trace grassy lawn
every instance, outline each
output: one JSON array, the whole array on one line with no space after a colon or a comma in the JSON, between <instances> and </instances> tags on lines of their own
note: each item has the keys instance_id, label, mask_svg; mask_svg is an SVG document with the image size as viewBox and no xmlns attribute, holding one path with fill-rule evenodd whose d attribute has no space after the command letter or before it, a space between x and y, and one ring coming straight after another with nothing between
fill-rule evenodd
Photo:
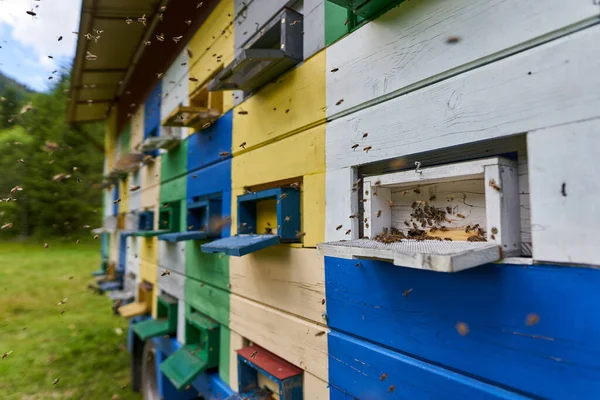
<instances>
[{"instance_id":1,"label":"grassy lawn","mask_svg":"<svg viewBox=\"0 0 600 400\"><path fill-rule=\"evenodd\" d=\"M125 319L112 315L109 298L91 293L86 287L93 278L89 274L100 266L99 242L83 244L58 242L50 242L50 248L45 249L43 244L29 243L0 243L0 355L12 351L10 355L0 361L0 399L142 399L139 395L132 393L129 386L123 389L123 385L129 385L129 354L127 350L127 324ZM56 304L64 298L68 298L65 305ZM116 333L120 327L122 334ZM60 380L54 385L55 378Z\"/></svg>"}]
</instances>

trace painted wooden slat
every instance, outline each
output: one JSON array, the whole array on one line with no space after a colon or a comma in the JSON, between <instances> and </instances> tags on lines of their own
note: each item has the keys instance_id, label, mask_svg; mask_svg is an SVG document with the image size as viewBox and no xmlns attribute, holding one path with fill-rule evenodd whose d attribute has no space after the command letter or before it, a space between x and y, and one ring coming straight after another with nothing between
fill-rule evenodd
<instances>
[{"instance_id":1,"label":"painted wooden slat","mask_svg":"<svg viewBox=\"0 0 600 400\"><path fill-rule=\"evenodd\" d=\"M600 210L596 206L600 193L600 185L598 179L600 169L597 162L597 150L600 146L600 119L587 121L530 132L527 138L529 157L533 254L534 260L570 263L600 265L600 256L598 252L600 217Z\"/></svg>"},{"instance_id":2,"label":"painted wooden slat","mask_svg":"<svg viewBox=\"0 0 600 400\"><path fill-rule=\"evenodd\" d=\"M358 399L379 398L404 399L447 399L466 398L489 399L525 399L530 398L472 378L384 348L337 332L331 332L328 337L329 359L329 384Z\"/></svg>"},{"instance_id":3,"label":"painted wooden slat","mask_svg":"<svg viewBox=\"0 0 600 400\"><path fill-rule=\"evenodd\" d=\"M118 204L118 210L119 214L127 213L130 207L129 204L130 197L129 188L130 188L129 183L129 179L127 178L123 180L119 180L119 186L120 200L121 200Z\"/></svg>"},{"instance_id":4,"label":"painted wooden slat","mask_svg":"<svg viewBox=\"0 0 600 400\"><path fill-rule=\"evenodd\" d=\"M256 94L234 108L233 125L233 151L235 155L244 149L240 145L244 143L246 148L253 148L278 139L285 135L304 130L314 125L325 121L325 52L321 52L278 78L276 81L261 88Z\"/></svg>"},{"instance_id":5,"label":"painted wooden slat","mask_svg":"<svg viewBox=\"0 0 600 400\"><path fill-rule=\"evenodd\" d=\"M303 247L316 247L317 243L323 242L325 238L325 234L326 224L325 220L326 204L326 173L317 173L319 174L306 175L303 177L302 190L302 210L301 214L302 222L302 231L306 233L303 239Z\"/></svg>"},{"instance_id":6,"label":"painted wooden slat","mask_svg":"<svg viewBox=\"0 0 600 400\"><path fill-rule=\"evenodd\" d=\"M519 186L519 198L521 221L521 252L523 256L532 256L531 216L529 180L528 159L526 145L518 149L518 164Z\"/></svg>"},{"instance_id":7,"label":"painted wooden slat","mask_svg":"<svg viewBox=\"0 0 600 400\"><path fill-rule=\"evenodd\" d=\"M233 60L234 54L234 30L239 29L233 25L234 11L234 4L233 0L222 0L215 8L191 40L188 47L192 51L193 56L188 62L190 67L189 72L190 78L194 77L197 81L190 81L188 88L190 94L199 87L205 84L210 77L222 67L229 64ZM223 106L224 112L229 111L233 106L233 97L226 93L223 97Z\"/></svg>"},{"instance_id":8,"label":"painted wooden slat","mask_svg":"<svg viewBox=\"0 0 600 400\"><path fill-rule=\"evenodd\" d=\"M317 173L325 172L325 126L321 125L285 139L240 155L233 158L232 165L232 188L239 188L267 183Z\"/></svg>"},{"instance_id":9,"label":"painted wooden slat","mask_svg":"<svg viewBox=\"0 0 600 400\"><path fill-rule=\"evenodd\" d=\"M235 392L239 391L238 364L238 359L236 351L248 345L247 341L240 335L234 331L230 331L229 361L230 372L229 375L229 385Z\"/></svg>"},{"instance_id":10,"label":"painted wooden slat","mask_svg":"<svg viewBox=\"0 0 600 400\"><path fill-rule=\"evenodd\" d=\"M144 106L142 105L137 108L131 119L131 134L130 145L129 152L135 152L138 145L143 141L144 135Z\"/></svg>"},{"instance_id":11,"label":"painted wooden slat","mask_svg":"<svg viewBox=\"0 0 600 400\"><path fill-rule=\"evenodd\" d=\"M162 81L159 81L152 90L146 99L144 105L144 139L151 135L158 136L160 132L162 91Z\"/></svg>"},{"instance_id":12,"label":"painted wooden slat","mask_svg":"<svg viewBox=\"0 0 600 400\"><path fill-rule=\"evenodd\" d=\"M186 199L187 176L183 174L183 176L167 181L162 182L160 186L159 193L160 204L167 203L173 203L181 201Z\"/></svg>"},{"instance_id":13,"label":"painted wooden slat","mask_svg":"<svg viewBox=\"0 0 600 400\"><path fill-rule=\"evenodd\" d=\"M186 307L184 298L180 298L178 301L178 308L177 331L177 341L180 343L185 343L185 311Z\"/></svg>"},{"instance_id":14,"label":"painted wooden slat","mask_svg":"<svg viewBox=\"0 0 600 400\"><path fill-rule=\"evenodd\" d=\"M180 105L189 106L188 89L189 84L188 63L188 57L184 49L177 57L163 76L162 84L161 121ZM161 135L168 135L182 139L187 136L187 129L179 127L167 127L163 126L161 129Z\"/></svg>"},{"instance_id":15,"label":"painted wooden slat","mask_svg":"<svg viewBox=\"0 0 600 400\"><path fill-rule=\"evenodd\" d=\"M219 376L225 383L230 384L230 341L231 331L225 325L221 325L219 329L220 338L219 349Z\"/></svg>"},{"instance_id":16,"label":"painted wooden slat","mask_svg":"<svg viewBox=\"0 0 600 400\"><path fill-rule=\"evenodd\" d=\"M328 383L307 372L304 372L303 377L303 394L305 399L322 400L329 400L330 397L329 392L329 387Z\"/></svg>"},{"instance_id":17,"label":"painted wooden slat","mask_svg":"<svg viewBox=\"0 0 600 400\"><path fill-rule=\"evenodd\" d=\"M229 262L231 291L241 296L284 311L318 323L324 323L323 315L325 311L324 274L323 258L317 254L317 250L291 248L277 246L243 257L230 257Z\"/></svg>"},{"instance_id":18,"label":"painted wooden slat","mask_svg":"<svg viewBox=\"0 0 600 400\"><path fill-rule=\"evenodd\" d=\"M358 112L330 123L327 127L327 167L333 170L453 146L512 135L545 127L596 117L600 108L600 93L593 89L600 81L594 72L600 67L600 59L588 56L600 51L600 27L596 25L529 50ZM352 145L363 142L372 147L370 151L352 151ZM362 134L369 133L368 138L361 142Z\"/></svg>"},{"instance_id":19,"label":"painted wooden slat","mask_svg":"<svg viewBox=\"0 0 600 400\"><path fill-rule=\"evenodd\" d=\"M113 231L110 235L109 244L109 261L115 263L115 266L118 261L118 235L117 233Z\"/></svg>"},{"instance_id":20,"label":"painted wooden slat","mask_svg":"<svg viewBox=\"0 0 600 400\"><path fill-rule=\"evenodd\" d=\"M326 210L325 239L327 242L347 239L357 239L359 235L358 199L352 193L353 184L357 179L356 169L347 166L346 168L335 170L328 169L326 175ZM342 225L342 229L337 229L338 225ZM346 230L350 230L350 234L346 235Z\"/></svg>"},{"instance_id":21,"label":"painted wooden slat","mask_svg":"<svg viewBox=\"0 0 600 400\"><path fill-rule=\"evenodd\" d=\"M186 257L185 272L187 277L203 283L206 283L224 290L229 290L229 257L219 254L209 254L201 252L200 247L203 241L185 241L186 251Z\"/></svg>"},{"instance_id":22,"label":"painted wooden slat","mask_svg":"<svg viewBox=\"0 0 600 400\"><path fill-rule=\"evenodd\" d=\"M355 260L345 260L326 257L325 264L328 323L330 327L378 343L407 355L508 388L542 398L585 398L597 396L600 392L597 382L600 347L595 339L600 333L600 303L595 301L600 275L595 269L491 264L456 274L445 274L395 267L385 262L362 260L357 268ZM460 330L466 336L459 335L458 323L464 323Z\"/></svg>"},{"instance_id":23,"label":"painted wooden slat","mask_svg":"<svg viewBox=\"0 0 600 400\"><path fill-rule=\"evenodd\" d=\"M280 357L314 375L321 380L327 381L328 371L327 346L327 334L320 334L326 329L315 324L232 294L230 300L231 309L229 326L231 330L248 339Z\"/></svg>"},{"instance_id":24,"label":"painted wooden slat","mask_svg":"<svg viewBox=\"0 0 600 400\"><path fill-rule=\"evenodd\" d=\"M141 280L154 284L156 284L157 280L157 272L158 268L157 264L151 262L142 258L140 261L140 276Z\"/></svg>"},{"instance_id":25,"label":"painted wooden slat","mask_svg":"<svg viewBox=\"0 0 600 400\"><path fill-rule=\"evenodd\" d=\"M227 159L216 164L213 164L205 168L192 172L187 175L187 198L192 199L198 197L227 192L231 190L231 159Z\"/></svg>"},{"instance_id":26,"label":"painted wooden slat","mask_svg":"<svg viewBox=\"0 0 600 400\"><path fill-rule=\"evenodd\" d=\"M230 303L229 292L193 279L185 279L185 287L184 292L185 298L185 302L196 310L208 316L223 325L228 326L229 324Z\"/></svg>"},{"instance_id":27,"label":"painted wooden slat","mask_svg":"<svg viewBox=\"0 0 600 400\"><path fill-rule=\"evenodd\" d=\"M130 178L129 180L130 184L129 193L129 211L138 211L141 207L141 175L139 170L130 174ZM135 190L130 190L133 188L138 188Z\"/></svg>"},{"instance_id":28,"label":"painted wooden slat","mask_svg":"<svg viewBox=\"0 0 600 400\"><path fill-rule=\"evenodd\" d=\"M240 48L251 38L283 7L287 5L288 0L272 0L250 1L235 0L235 13L237 17L236 21L234 45L236 49Z\"/></svg>"},{"instance_id":29,"label":"painted wooden slat","mask_svg":"<svg viewBox=\"0 0 600 400\"><path fill-rule=\"evenodd\" d=\"M171 243L166 241L158 240L158 249L159 265L163 268L167 268L172 271L185 275L186 255L185 250L186 246L185 242L181 242Z\"/></svg>"},{"instance_id":30,"label":"painted wooden slat","mask_svg":"<svg viewBox=\"0 0 600 400\"><path fill-rule=\"evenodd\" d=\"M231 153L232 119L232 110L222 116L214 123L209 127L197 132L189 137L188 142L188 152L187 167L189 171L193 171L221 161L229 157L224 157L219 153L226 152Z\"/></svg>"},{"instance_id":31,"label":"painted wooden slat","mask_svg":"<svg viewBox=\"0 0 600 400\"><path fill-rule=\"evenodd\" d=\"M326 1L316 0L304 0L303 10L304 40L303 47L304 59L307 59L325 47L325 5Z\"/></svg>"},{"instance_id":32,"label":"painted wooden slat","mask_svg":"<svg viewBox=\"0 0 600 400\"><path fill-rule=\"evenodd\" d=\"M131 272L137 276L139 280L141 257L140 259L141 247L141 242L142 240L133 236L129 236L127 239L127 253L126 257L127 261L127 273Z\"/></svg>"},{"instance_id":33,"label":"painted wooden slat","mask_svg":"<svg viewBox=\"0 0 600 400\"><path fill-rule=\"evenodd\" d=\"M166 293L180 300L184 300L184 288L185 276L174 271L168 270L169 273L168 275L164 273L168 271L166 269L159 266L157 269L157 279L158 287L161 293Z\"/></svg>"},{"instance_id":34,"label":"painted wooden slat","mask_svg":"<svg viewBox=\"0 0 600 400\"><path fill-rule=\"evenodd\" d=\"M466 70L483 64L502 55L514 53L531 41L542 42L539 38L587 19L592 20L599 15L598 7L586 0L577 0L566 10L562 1L552 0L536 4L518 1L489 0L474 4L467 0L453 0L441 2L433 0L426 0L417 2L405 2L374 21L367 24L327 49L327 117L379 98L407 91L413 86L420 86L443 79L456 73L456 69ZM447 44L448 37L458 37L460 41L456 44ZM461 98L448 96L450 104ZM335 73L328 72L335 68L340 69ZM336 105L342 98L344 103Z\"/></svg>"},{"instance_id":35,"label":"painted wooden slat","mask_svg":"<svg viewBox=\"0 0 600 400\"><path fill-rule=\"evenodd\" d=\"M188 157L188 140L183 140L179 145L171 149L166 153L161 156L161 170L160 177L162 182L172 180L184 175L187 171Z\"/></svg>"}]
</instances>

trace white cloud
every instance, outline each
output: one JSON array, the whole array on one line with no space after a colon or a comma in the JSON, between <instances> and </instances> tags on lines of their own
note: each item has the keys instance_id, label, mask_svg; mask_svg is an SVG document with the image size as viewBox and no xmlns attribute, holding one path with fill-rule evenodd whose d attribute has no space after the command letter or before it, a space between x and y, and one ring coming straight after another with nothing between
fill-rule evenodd
<instances>
[{"instance_id":1,"label":"white cloud","mask_svg":"<svg viewBox=\"0 0 600 400\"><path fill-rule=\"evenodd\" d=\"M26 48L31 54L27 53L27 58L37 63L41 70L41 74L46 74L50 71L57 68L57 64L60 59L70 58L74 55L77 37L73 32L78 30L81 0L44 0L40 1L8 0L0 0L0 24L7 23L12 29L12 38L8 39ZM37 15L33 17L27 14L28 10L33 10ZM62 40L58 41L59 36L63 36ZM47 56L53 56L52 60Z\"/></svg>"}]
</instances>

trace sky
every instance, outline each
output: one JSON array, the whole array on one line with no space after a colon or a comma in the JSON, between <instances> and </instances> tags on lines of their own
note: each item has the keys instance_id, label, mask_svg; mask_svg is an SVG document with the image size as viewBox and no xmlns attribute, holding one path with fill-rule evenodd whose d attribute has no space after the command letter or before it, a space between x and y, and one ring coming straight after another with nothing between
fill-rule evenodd
<instances>
[{"instance_id":1,"label":"sky","mask_svg":"<svg viewBox=\"0 0 600 400\"><path fill-rule=\"evenodd\" d=\"M77 35L72 32L78 31L81 0L0 0L0 72L20 82L37 91L45 91L52 81L48 79L52 72L60 69L71 64L76 48ZM34 18L26 12L32 10L37 14ZM60 36L64 37L61 41L57 40Z\"/></svg>"}]
</instances>

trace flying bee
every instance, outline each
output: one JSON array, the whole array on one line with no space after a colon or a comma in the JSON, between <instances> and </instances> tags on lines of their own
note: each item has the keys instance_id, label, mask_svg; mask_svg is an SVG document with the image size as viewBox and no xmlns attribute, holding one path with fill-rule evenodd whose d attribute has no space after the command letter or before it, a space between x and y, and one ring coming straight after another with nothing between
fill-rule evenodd
<instances>
[{"instance_id":1,"label":"flying bee","mask_svg":"<svg viewBox=\"0 0 600 400\"><path fill-rule=\"evenodd\" d=\"M307 234L304 232L297 232L296 234L296 238L301 238L305 236Z\"/></svg>"},{"instance_id":2,"label":"flying bee","mask_svg":"<svg viewBox=\"0 0 600 400\"><path fill-rule=\"evenodd\" d=\"M286 198L287 196L287 194L286 193L282 193L279 197L279 200L282 200Z\"/></svg>"},{"instance_id":3,"label":"flying bee","mask_svg":"<svg viewBox=\"0 0 600 400\"><path fill-rule=\"evenodd\" d=\"M285 222L288 222L292 219L291 218L290 216L286 216L284 219Z\"/></svg>"},{"instance_id":4,"label":"flying bee","mask_svg":"<svg viewBox=\"0 0 600 400\"><path fill-rule=\"evenodd\" d=\"M164 40L164 33L159 34L161 35L155 35L157 40L161 42L165 41Z\"/></svg>"},{"instance_id":5,"label":"flying bee","mask_svg":"<svg viewBox=\"0 0 600 400\"><path fill-rule=\"evenodd\" d=\"M142 187L139 185L135 185L137 186L132 186L130 187L130 191L133 192L138 190Z\"/></svg>"},{"instance_id":6,"label":"flying bee","mask_svg":"<svg viewBox=\"0 0 600 400\"><path fill-rule=\"evenodd\" d=\"M330 72L334 73L340 70L338 69L340 68L333 68Z\"/></svg>"},{"instance_id":7,"label":"flying bee","mask_svg":"<svg viewBox=\"0 0 600 400\"><path fill-rule=\"evenodd\" d=\"M258 353L258 351L254 351L250 356L251 359L255 359L255 358Z\"/></svg>"},{"instance_id":8,"label":"flying bee","mask_svg":"<svg viewBox=\"0 0 600 400\"><path fill-rule=\"evenodd\" d=\"M177 43L184 37L182 36L176 36L178 37L173 37L172 40L176 43Z\"/></svg>"},{"instance_id":9,"label":"flying bee","mask_svg":"<svg viewBox=\"0 0 600 400\"><path fill-rule=\"evenodd\" d=\"M342 99L341 99L336 102L336 106L338 106L342 104L344 100Z\"/></svg>"},{"instance_id":10,"label":"flying bee","mask_svg":"<svg viewBox=\"0 0 600 400\"><path fill-rule=\"evenodd\" d=\"M404 223L407 227L410 227L411 226L409 222L405 220Z\"/></svg>"},{"instance_id":11,"label":"flying bee","mask_svg":"<svg viewBox=\"0 0 600 400\"><path fill-rule=\"evenodd\" d=\"M359 147L359 144L354 144L354 145L350 147L354 150Z\"/></svg>"},{"instance_id":12,"label":"flying bee","mask_svg":"<svg viewBox=\"0 0 600 400\"><path fill-rule=\"evenodd\" d=\"M219 151L219 156L224 157L226 157L230 155L230 152L225 151L221 151L220 153Z\"/></svg>"},{"instance_id":13,"label":"flying bee","mask_svg":"<svg viewBox=\"0 0 600 400\"><path fill-rule=\"evenodd\" d=\"M246 143L247 142L244 142L240 144L239 147L243 149L245 149Z\"/></svg>"},{"instance_id":14,"label":"flying bee","mask_svg":"<svg viewBox=\"0 0 600 400\"><path fill-rule=\"evenodd\" d=\"M420 189L418 188L417 188L413 190L414 193L419 194L421 193Z\"/></svg>"},{"instance_id":15,"label":"flying bee","mask_svg":"<svg viewBox=\"0 0 600 400\"><path fill-rule=\"evenodd\" d=\"M345 235L349 235L351 233L351 229L348 229L345 233Z\"/></svg>"},{"instance_id":16,"label":"flying bee","mask_svg":"<svg viewBox=\"0 0 600 400\"><path fill-rule=\"evenodd\" d=\"M357 217L357 215L355 214L353 214L348 217L352 219Z\"/></svg>"},{"instance_id":17,"label":"flying bee","mask_svg":"<svg viewBox=\"0 0 600 400\"><path fill-rule=\"evenodd\" d=\"M410 288L403 292L403 296L406 297L413 291L413 288Z\"/></svg>"},{"instance_id":18,"label":"flying bee","mask_svg":"<svg viewBox=\"0 0 600 400\"><path fill-rule=\"evenodd\" d=\"M194 77L189 77L188 80L192 82L198 82L198 79Z\"/></svg>"},{"instance_id":19,"label":"flying bee","mask_svg":"<svg viewBox=\"0 0 600 400\"><path fill-rule=\"evenodd\" d=\"M295 182L291 184L290 183L290 187L296 189L297 191L300 187L300 182Z\"/></svg>"},{"instance_id":20,"label":"flying bee","mask_svg":"<svg viewBox=\"0 0 600 400\"><path fill-rule=\"evenodd\" d=\"M456 216L460 218L464 218L462 219L466 218L463 214L457 213Z\"/></svg>"},{"instance_id":21,"label":"flying bee","mask_svg":"<svg viewBox=\"0 0 600 400\"><path fill-rule=\"evenodd\" d=\"M489 186L493 188L493 189L497 191L501 191L501 188L497 185L495 180L493 179L492 178L489 182Z\"/></svg>"},{"instance_id":22,"label":"flying bee","mask_svg":"<svg viewBox=\"0 0 600 400\"><path fill-rule=\"evenodd\" d=\"M378 210L377 215L376 215L378 219L381 215L382 213L382 211L380 210Z\"/></svg>"},{"instance_id":23,"label":"flying bee","mask_svg":"<svg viewBox=\"0 0 600 400\"><path fill-rule=\"evenodd\" d=\"M390 200L387 201L387 202L390 208L392 208L394 206L394 202Z\"/></svg>"},{"instance_id":24,"label":"flying bee","mask_svg":"<svg viewBox=\"0 0 600 400\"><path fill-rule=\"evenodd\" d=\"M368 137L368 133L365 133L362 135L362 139L364 139Z\"/></svg>"},{"instance_id":25,"label":"flying bee","mask_svg":"<svg viewBox=\"0 0 600 400\"><path fill-rule=\"evenodd\" d=\"M372 146L366 146L366 147L362 149L367 153L372 149Z\"/></svg>"},{"instance_id":26,"label":"flying bee","mask_svg":"<svg viewBox=\"0 0 600 400\"><path fill-rule=\"evenodd\" d=\"M336 231L339 231L343 226L344 225L339 225L336 227Z\"/></svg>"}]
</instances>

